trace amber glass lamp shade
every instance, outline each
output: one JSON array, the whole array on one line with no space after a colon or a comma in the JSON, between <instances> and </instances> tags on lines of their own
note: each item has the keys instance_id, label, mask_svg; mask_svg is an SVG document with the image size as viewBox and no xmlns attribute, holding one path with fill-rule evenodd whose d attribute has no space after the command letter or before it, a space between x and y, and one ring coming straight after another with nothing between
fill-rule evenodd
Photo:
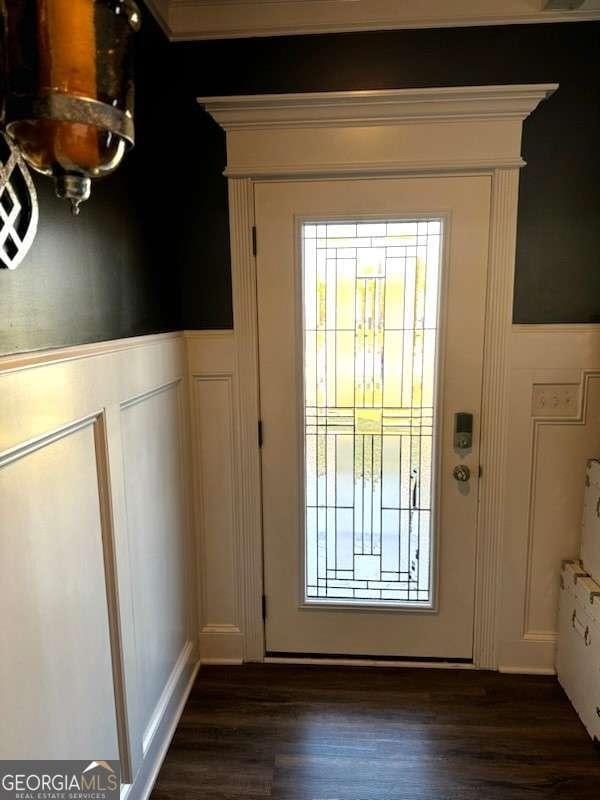
<instances>
[{"instance_id":1,"label":"amber glass lamp shade","mask_svg":"<svg viewBox=\"0 0 600 800\"><path fill-rule=\"evenodd\" d=\"M58 195L71 201L74 212L78 213L80 203L89 197L91 180L111 173L120 163L126 151L134 143L133 104L132 33L140 27L140 13L133 0L5 0L7 37L7 94L5 116L6 131L17 145L26 161L34 170L54 178Z\"/></svg>"}]
</instances>

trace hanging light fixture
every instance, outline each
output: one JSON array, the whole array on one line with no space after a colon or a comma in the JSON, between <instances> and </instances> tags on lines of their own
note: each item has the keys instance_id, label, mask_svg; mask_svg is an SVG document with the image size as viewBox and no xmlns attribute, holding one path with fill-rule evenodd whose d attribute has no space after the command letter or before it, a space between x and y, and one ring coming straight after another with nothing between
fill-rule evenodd
<instances>
[{"instance_id":1,"label":"hanging light fixture","mask_svg":"<svg viewBox=\"0 0 600 800\"><path fill-rule=\"evenodd\" d=\"M70 201L73 213L78 215L81 203L90 197L91 179L107 175L115 170L134 141L132 35L140 26L140 12L133 0L5 0L7 36L7 77L5 119L6 132L31 168L54 179L57 195Z\"/></svg>"}]
</instances>

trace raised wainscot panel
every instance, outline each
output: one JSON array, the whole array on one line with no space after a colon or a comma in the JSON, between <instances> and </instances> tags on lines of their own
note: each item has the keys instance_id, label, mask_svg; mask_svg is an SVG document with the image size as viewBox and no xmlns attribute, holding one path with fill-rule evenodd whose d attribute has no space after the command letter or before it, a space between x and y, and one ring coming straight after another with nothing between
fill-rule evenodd
<instances>
[{"instance_id":1,"label":"raised wainscot panel","mask_svg":"<svg viewBox=\"0 0 600 800\"><path fill-rule=\"evenodd\" d=\"M103 536L95 439L96 418L92 417L0 454L0 581L3 613L0 628L0 683L3 688L0 758L36 759L119 759L103 551Z\"/></svg>"},{"instance_id":2,"label":"raised wainscot panel","mask_svg":"<svg viewBox=\"0 0 600 800\"><path fill-rule=\"evenodd\" d=\"M557 613L559 594L559 577L562 560L579 557L586 465L589 458L600 454L600 374L585 380L585 410L581 419L570 422L557 419L549 421L538 420L534 428L530 526L529 531L529 570L526 594L526 634L541 632L555 636L557 629Z\"/></svg>"},{"instance_id":3,"label":"raised wainscot panel","mask_svg":"<svg viewBox=\"0 0 600 800\"><path fill-rule=\"evenodd\" d=\"M188 662L191 648L188 638L189 612L186 581L188 566L184 463L181 435L182 427L181 383L176 381L122 403L121 423L127 520L130 552L135 635L137 652L140 728L143 732L143 752L147 751L160 722L173 690Z\"/></svg>"},{"instance_id":4,"label":"raised wainscot panel","mask_svg":"<svg viewBox=\"0 0 600 800\"><path fill-rule=\"evenodd\" d=\"M236 497L235 474L233 381L231 375L195 376L193 383L193 403L199 478L197 486L202 547L201 552L202 598L202 624L200 634L200 656L203 661L240 661L242 657L242 643L239 615L238 575L236 569L237 510L232 499Z\"/></svg>"},{"instance_id":5,"label":"raised wainscot panel","mask_svg":"<svg viewBox=\"0 0 600 800\"><path fill-rule=\"evenodd\" d=\"M589 458L600 456L600 326L584 326L514 326L512 336L509 424L507 431L507 489L504 499L506 509L503 548L500 618L499 666L502 671L553 673L558 625L559 575L562 561L579 557L586 463Z\"/></svg>"}]
</instances>

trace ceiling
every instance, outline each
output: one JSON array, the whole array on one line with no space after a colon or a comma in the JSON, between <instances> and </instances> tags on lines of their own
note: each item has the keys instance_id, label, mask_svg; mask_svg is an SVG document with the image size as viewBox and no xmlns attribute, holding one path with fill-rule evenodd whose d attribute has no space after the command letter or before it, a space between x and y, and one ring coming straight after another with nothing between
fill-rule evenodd
<instances>
[{"instance_id":1,"label":"ceiling","mask_svg":"<svg viewBox=\"0 0 600 800\"><path fill-rule=\"evenodd\" d=\"M600 20L600 0L145 0L170 40L194 40L350 31L445 27L571 21Z\"/></svg>"}]
</instances>

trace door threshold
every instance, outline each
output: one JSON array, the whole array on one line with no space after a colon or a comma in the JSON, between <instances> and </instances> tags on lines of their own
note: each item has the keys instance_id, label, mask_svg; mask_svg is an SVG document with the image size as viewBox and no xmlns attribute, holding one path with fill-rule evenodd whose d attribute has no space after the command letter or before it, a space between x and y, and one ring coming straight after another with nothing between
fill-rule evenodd
<instances>
[{"instance_id":1,"label":"door threshold","mask_svg":"<svg viewBox=\"0 0 600 800\"><path fill-rule=\"evenodd\" d=\"M269 652L265 654L264 663L281 664L340 666L366 666L408 668L455 669L476 669L472 659L425 657L377 656L340 654L291 653Z\"/></svg>"}]
</instances>

